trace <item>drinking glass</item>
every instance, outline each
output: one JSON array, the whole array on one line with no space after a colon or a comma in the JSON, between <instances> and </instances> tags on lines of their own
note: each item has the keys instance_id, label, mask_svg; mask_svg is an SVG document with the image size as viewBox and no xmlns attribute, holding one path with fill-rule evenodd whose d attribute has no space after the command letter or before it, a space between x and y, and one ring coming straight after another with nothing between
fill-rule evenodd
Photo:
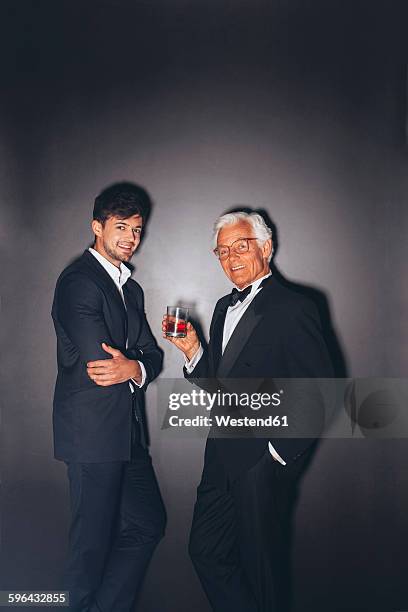
<instances>
[{"instance_id":1,"label":"drinking glass","mask_svg":"<svg viewBox=\"0 0 408 612\"><path fill-rule=\"evenodd\" d=\"M177 337L186 337L187 333L188 308L181 306L167 306L166 336Z\"/></svg>"}]
</instances>

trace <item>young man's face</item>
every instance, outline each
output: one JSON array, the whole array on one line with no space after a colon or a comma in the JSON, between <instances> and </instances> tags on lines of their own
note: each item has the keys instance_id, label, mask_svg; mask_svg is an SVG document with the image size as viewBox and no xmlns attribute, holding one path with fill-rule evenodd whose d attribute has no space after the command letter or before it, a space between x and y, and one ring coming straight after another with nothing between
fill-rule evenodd
<instances>
[{"instance_id":1,"label":"young man's face","mask_svg":"<svg viewBox=\"0 0 408 612\"><path fill-rule=\"evenodd\" d=\"M143 222L142 217L137 214L125 219L120 219L117 217L111 217L106 220L104 224L96 220L92 220L92 226L95 236L95 249L115 266L119 267L121 262L126 262L130 260L140 243L141 234Z\"/></svg>"}]
</instances>

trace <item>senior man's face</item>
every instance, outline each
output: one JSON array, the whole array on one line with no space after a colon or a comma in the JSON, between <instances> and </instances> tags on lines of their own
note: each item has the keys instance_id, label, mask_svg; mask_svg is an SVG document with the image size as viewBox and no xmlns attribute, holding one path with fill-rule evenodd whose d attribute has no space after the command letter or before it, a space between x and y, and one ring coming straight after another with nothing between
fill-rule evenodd
<instances>
[{"instance_id":1,"label":"senior man's face","mask_svg":"<svg viewBox=\"0 0 408 612\"><path fill-rule=\"evenodd\" d=\"M249 240L249 250L244 253L237 253L232 246L228 259L220 260L221 265L225 273L228 277L240 290L251 284L256 280L266 275L269 271L269 265L268 258L271 252L272 245L270 240L266 241L261 248L256 240ZM217 247L226 246L231 247L235 241L241 238L255 238L254 232L251 224L245 221L241 221L235 224L226 226L221 229L218 235L217 242Z\"/></svg>"}]
</instances>

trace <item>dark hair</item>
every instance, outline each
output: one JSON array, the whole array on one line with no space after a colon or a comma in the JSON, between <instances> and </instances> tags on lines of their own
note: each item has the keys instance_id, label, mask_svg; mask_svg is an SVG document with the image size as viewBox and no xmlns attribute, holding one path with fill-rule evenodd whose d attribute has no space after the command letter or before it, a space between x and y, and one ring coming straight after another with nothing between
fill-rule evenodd
<instances>
[{"instance_id":1,"label":"dark hair","mask_svg":"<svg viewBox=\"0 0 408 612\"><path fill-rule=\"evenodd\" d=\"M107 219L111 217L117 217L121 219L125 219L137 214L142 217L144 223L146 222L150 212L151 204L150 199L146 191L141 187L135 184L128 182L121 182L112 185L105 189L96 197L93 212L93 219L97 220L104 224Z\"/></svg>"}]
</instances>

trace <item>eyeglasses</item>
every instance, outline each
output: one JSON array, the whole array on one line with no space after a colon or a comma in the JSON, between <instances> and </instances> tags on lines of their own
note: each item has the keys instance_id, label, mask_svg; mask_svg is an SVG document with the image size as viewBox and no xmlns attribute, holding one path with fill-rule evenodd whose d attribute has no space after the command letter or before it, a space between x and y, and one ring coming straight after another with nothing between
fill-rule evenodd
<instances>
[{"instance_id":1,"label":"eyeglasses","mask_svg":"<svg viewBox=\"0 0 408 612\"><path fill-rule=\"evenodd\" d=\"M236 253L241 254L245 253L249 251L249 240L259 240L256 238L239 238L233 242L230 246L221 245L213 250L214 254L216 255L219 260L223 261L229 258L232 249Z\"/></svg>"}]
</instances>

